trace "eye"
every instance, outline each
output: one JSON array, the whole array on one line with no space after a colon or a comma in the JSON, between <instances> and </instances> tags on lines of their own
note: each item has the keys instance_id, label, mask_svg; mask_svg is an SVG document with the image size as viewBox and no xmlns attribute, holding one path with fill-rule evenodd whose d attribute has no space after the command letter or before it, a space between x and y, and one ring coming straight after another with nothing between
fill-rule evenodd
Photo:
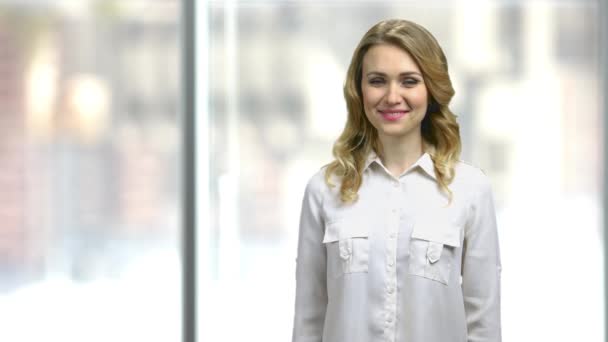
<instances>
[{"instance_id":1,"label":"eye","mask_svg":"<svg viewBox=\"0 0 608 342\"><path fill-rule=\"evenodd\" d=\"M420 81L418 79L414 78L405 78L402 82L403 85L408 86L413 86L417 85Z\"/></svg>"},{"instance_id":2,"label":"eye","mask_svg":"<svg viewBox=\"0 0 608 342\"><path fill-rule=\"evenodd\" d=\"M384 84L384 79L379 77L374 77L369 80L369 84L370 84L374 86L378 86Z\"/></svg>"}]
</instances>

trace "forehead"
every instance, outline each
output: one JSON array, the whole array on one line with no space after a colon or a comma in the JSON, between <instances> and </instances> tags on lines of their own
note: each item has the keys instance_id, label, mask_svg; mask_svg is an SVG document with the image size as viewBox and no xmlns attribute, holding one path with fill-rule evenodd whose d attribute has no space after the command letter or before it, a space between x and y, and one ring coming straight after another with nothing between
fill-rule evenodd
<instances>
[{"instance_id":1,"label":"forehead","mask_svg":"<svg viewBox=\"0 0 608 342\"><path fill-rule=\"evenodd\" d=\"M420 73L419 67L409 53L403 49L394 45L388 44L378 44L371 47L365 54L362 62L362 66L364 74L368 72L379 72L387 74L399 74L405 72L416 72Z\"/></svg>"}]
</instances>

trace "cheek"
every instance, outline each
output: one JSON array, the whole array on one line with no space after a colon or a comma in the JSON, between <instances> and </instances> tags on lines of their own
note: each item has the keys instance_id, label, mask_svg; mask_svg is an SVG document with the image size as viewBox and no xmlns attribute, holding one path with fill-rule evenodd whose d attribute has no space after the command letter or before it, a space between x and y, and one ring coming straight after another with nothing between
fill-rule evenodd
<instances>
[{"instance_id":1,"label":"cheek","mask_svg":"<svg viewBox=\"0 0 608 342\"><path fill-rule=\"evenodd\" d=\"M425 89L425 91L421 91L414 94L413 93L410 99L418 106L422 106L426 107L428 103L428 96Z\"/></svg>"},{"instance_id":2,"label":"cheek","mask_svg":"<svg viewBox=\"0 0 608 342\"><path fill-rule=\"evenodd\" d=\"M362 98L364 106L365 107L373 107L379 98L377 90L376 90L372 88L364 88L366 87L362 88Z\"/></svg>"}]
</instances>

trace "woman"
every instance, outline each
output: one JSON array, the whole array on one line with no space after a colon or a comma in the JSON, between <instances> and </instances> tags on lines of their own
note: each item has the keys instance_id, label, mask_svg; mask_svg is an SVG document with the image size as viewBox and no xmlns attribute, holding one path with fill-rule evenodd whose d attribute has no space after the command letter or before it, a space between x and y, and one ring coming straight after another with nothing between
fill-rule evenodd
<instances>
[{"instance_id":1,"label":"woman","mask_svg":"<svg viewBox=\"0 0 608 342\"><path fill-rule=\"evenodd\" d=\"M332 149L336 159L312 177L306 187L300 221L296 267L296 293L293 341L355 342L384 341L410 342L501 341L500 304L500 278L501 266L493 197L489 179L480 169L459 160L461 147L458 124L448 105L454 93L448 73L447 61L435 38L421 26L405 20L386 20L375 25L365 34L354 52L343 89L349 114L344 130Z\"/></svg>"}]
</instances>

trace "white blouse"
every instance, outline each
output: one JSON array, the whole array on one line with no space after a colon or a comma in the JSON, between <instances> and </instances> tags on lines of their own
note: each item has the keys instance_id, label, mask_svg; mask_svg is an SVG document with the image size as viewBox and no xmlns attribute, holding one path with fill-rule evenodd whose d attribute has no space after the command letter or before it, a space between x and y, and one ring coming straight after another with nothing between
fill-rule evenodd
<instances>
[{"instance_id":1,"label":"white blouse","mask_svg":"<svg viewBox=\"0 0 608 342\"><path fill-rule=\"evenodd\" d=\"M292 342L365 342L380 341L413 342L501 342L500 299L500 282L501 266L494 201L490 181L480 169L459 161L455 168L455 178L449 187L453 194L453 202L447 207L447 196L439 189L430 155L425 153L397 179L391 174L373 152L366 160L358 201L349 205L342 204L339 198L340 181L334 177L335 187L329 189L324 180L325 167L316 173L307 184L303 201L299 229L296 265L296 293Z\"/></svg>"}]
</instances>

